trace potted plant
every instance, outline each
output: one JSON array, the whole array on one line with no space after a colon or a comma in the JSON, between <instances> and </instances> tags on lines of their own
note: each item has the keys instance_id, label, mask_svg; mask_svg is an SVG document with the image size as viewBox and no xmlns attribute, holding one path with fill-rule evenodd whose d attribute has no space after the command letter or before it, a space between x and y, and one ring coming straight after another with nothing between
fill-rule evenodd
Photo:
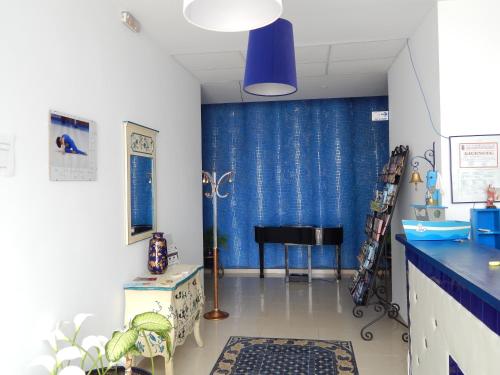
<instances>
[{"instance_id":1,"label":"potted plant","mask_svg":"<svg viewBox=\"0 0 500 375\"><path fill-rule=\"evenodd\" d=\"M213 227L207 229L203 234L204 259L204 267L207 269L213 267L212 261L213 255ZM218 233L217 238L218 245L219 249L227 246L228 240L226 236L222 234ZM223 264L219 264L219 277L222 277L224 273L224 269L222 265Z\"/></svg>"},{"instance_id":2,"label":"potted plant","mask_svg":"<svg viewBox=\"0 0 500 375\"><path fill-rule=\"evenodd\" d=\"M83 323L91 314L77 314L73 321L74 329L71 334L66 335L61 328L62 324L58 323L54 331L49 334L47 340L54 354L39 356L32 365L44 367L50 375L154 375L154 363L151 357L152 373L132 366L132 360L133 356L142 354L137 345L142 345L140 338L144 339L148 352L152 356L152 333L154 333L165 342L165 349L170 357L171 353L171 343L169 334L172 327L170 321L164 316L154 312L147 312L135 316L127 330L114 332L110 341L104 336L88 336L79 342L78 337ZM108 364L104 365L107 358ZM118 365L124 363L124 367Z\"/></svg>"},{"instance_id":3,"label":"potted plant","mask_svg":"<svg viewBox=\"0 0 500 375\"><path fill-rule=\"evenodd\" d=\"M140 337L144 340L151 362L152 375L155 374L153 355L153 345L158 345L162 353L165 349L170 358L172 354L172 345L169 334L172 328L170 321L164 316L155 312L146 312L135 316L126 331L115 331L110 339L105 346L106 357L112 363L116 362L125 357L125 375L132 375L132 358L144 351L139 349L138 345L142 345L140 342ZM157 340L151 333L156 333L160 340ZM163 348L163 342L165 342L165 348Z\"/></svg>"}]
</instances>

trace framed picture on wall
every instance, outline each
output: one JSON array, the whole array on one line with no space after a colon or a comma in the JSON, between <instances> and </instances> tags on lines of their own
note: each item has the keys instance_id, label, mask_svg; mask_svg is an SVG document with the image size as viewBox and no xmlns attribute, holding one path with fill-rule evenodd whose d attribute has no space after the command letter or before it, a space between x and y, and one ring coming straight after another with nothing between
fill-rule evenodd
<instances>
[{"instance_id":1,"label":"framed picture on wall","mask_svg":"<svg viewBox=\"0 0 500 375\"><path fill-rule=\"evenodd\" d=\"M97 170L96 139L97 137L95 123L89 120L55 111L49 111L49 178L53 181L83 181L96 180Z\"/></svg>"},{"instance_id":2,"label":"framed picture on wall","mask_svg":"<svg viewBox=\"0 0 500 375\"><path fill-rule=\"evenodd\" d=\"M126 173L127 177L126 184L126 206L127 210L126 225L126 241L128 245L150 237L156 230L156 138L158 131L128 121L124 122L125 140Z\"/></svg>"},{"instance_id":3,"label":"framed picture on wall","mask_svg":"<svg viewBox=\"0 0 500 375\"><path fill-rule=\"evenodd\" d=\"M468 203L485 202L487 197L486 191L489 185L500 188L500 134L487 135L453 136L449 136L450 156L450 162L452 194L452 203Z\"/></svg>"}]
</instances>

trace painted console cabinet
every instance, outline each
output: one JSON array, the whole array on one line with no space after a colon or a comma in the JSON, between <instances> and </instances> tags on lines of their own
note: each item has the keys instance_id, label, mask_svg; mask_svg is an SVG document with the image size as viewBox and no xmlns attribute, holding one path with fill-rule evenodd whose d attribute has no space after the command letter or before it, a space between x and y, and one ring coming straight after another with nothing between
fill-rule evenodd
<instances>
[{"instance_id":1,"label":"painted console cabinet","mask_svg":"<svg viewBox=\"0 0 500 375\"><path fill-rule=\"evenodd\" d=\"M165 360L165 375L173 375L173 358L176 348L184 343L189 334L193 333L198 346L204 346L200 332L200 322L204 304L203 266L176 264L168 267L167 272L162 275L151 275L140 277L135 280L124 285L125 293L125 327L138 314L150 311L156 312L164 315L172 322L173 328L170 333L170 340L172 344L172 352L170 357L167 350L165 342L155 334L151 333L149 346L143 339L139 339L138 348L142 355L146 357L163 356Z\"/></svg>"},{"instance_id":2,"label":"painted console cabinet","mask_svg":"<svg viewBox=\"0 0 500 375\"><path fill-rule=\"evenodd\" d=\"M500 373L500 268L489 268L488 261L500 258L500 250L492 248L470 241L407 241L405 235L396 235L397 240L405 245L408 277L408 303L410 330L410 370L412 375L447 375L451 374L480 375L496 375Z\"/></svg>"}]
</instances>

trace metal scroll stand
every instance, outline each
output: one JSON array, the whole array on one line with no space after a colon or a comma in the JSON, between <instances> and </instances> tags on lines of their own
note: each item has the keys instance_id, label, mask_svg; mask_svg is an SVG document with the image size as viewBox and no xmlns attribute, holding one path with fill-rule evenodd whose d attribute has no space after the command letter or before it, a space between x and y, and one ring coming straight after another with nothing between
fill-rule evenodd
<instances>
[{"instance_id":1,"label":"metal scroll stand","mask_svg":"<svg viewBox=\"0 0 500 375\"><path fill-rule=\"evenodd\" d=\"M368 329L382 319L386 315L407 328L409 327L399 319L400 306L388 300L387 291L388 291L387 272L388 264L387 251L388 241L390 234L389 230L392 218L393 210L396 203L399 192L400 183L404 170L408 153L408 147L400 146L395 149L392 156L403 155L405 163L402 167L402 171L396 184L397 185L394 198L392 205L386 205L380 213L386 213L390 215L389 219L386 225L385 233L382 235L381 248L376 257L375 264L372 271L374 273L368 289L368 297L365 304L361 305L355 305L352 311L353 316L357 318L361 318L365 315L363 309L373 305L374 311L380 314L361 328L360 333L361 337L366 341L371 341L373 338L373 332ZM408 332L402 333L402 341L407 342L409 341ZM380 276L381 271L383 274L383 283L377 286L377 280ZM381 268L382 259L384 262L384 269Z\"/></svg>"},{"instance_id":2,"label":"metal scroll stand","mask_svg":"<svg viewBox=\"0 0 500 375\"><path fill-rule=\"evenodd\" d=\"M370 287L370 295L367 300L372 302L369 302L365 305L355 305L352 312L356 318L362 318L364 315L363 309L372 306L375 312L380 313L381 314L361 328L360 335L366 341L371 341L373 338L373 333L368 329L373 325L382 319L386 315L391 319L396 321L408 329L408 325L399 319L400 306L396 303L391 302L386 298L387 292L387 272L383 271L384 275L383 284L377 285L376 279L377 279L380 269L380 260L383 259L387 264L387 240L384 240L381 252L377 260L376 266L374 270L375 274ZM409 340L408 332L402 333L402 340L407 343ZM386 263L384 267L388 267Z\"/></svg>"},{"instance_id":3,"label":"metal scroll stand","mask_svg":"<svg viewBox=\"0 0 500 375\"><path fill-rule=\"evenodd\" d=\"M227 172L218 179L215 171L211 173L204 171L202 173L202 184L210 184L212 190L204 193L205 196L212 199L213 211L213 269L214 291L214 309L204 314L204 318L208 320L222 320L229 317L229 313L223 311L219 309L219 292L218 287L219 275L218 266L219 268L217 234L217 204L218 198L222 199L227 197L230 193L220 194L220 186L226 182L232 183L234 178L235 173L232 171Z\"/></svg>"}]
</instances>

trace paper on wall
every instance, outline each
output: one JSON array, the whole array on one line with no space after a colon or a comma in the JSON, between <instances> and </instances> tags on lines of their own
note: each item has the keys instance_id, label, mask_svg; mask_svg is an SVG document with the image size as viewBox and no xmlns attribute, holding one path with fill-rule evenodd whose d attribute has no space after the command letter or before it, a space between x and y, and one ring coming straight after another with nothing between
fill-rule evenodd
<instances>
[{"instance_id":1,"label":"paper on wall","mask_svg":"<svg viewBox=\"0 0 500 375\"><path fill-rule=\"evenodd\" d=\"M13 176L14 172L14 135L0 134L0 176L8 177L9 176Z\"/></svg>"},{"instance_id":2,"label":"paper on wall","mask_svg":"<svg viewBox=\"0 0 500 375\"><path fill-rule=\"evenodd\" d=\"M450 146L451 168L452 194L452 203L464 203L483 202L487 199L486 190L489 185L496 187L500 185L500 135L493 134L491 135L453 136L449 138Z\"/></svg>"}]
</instances>

